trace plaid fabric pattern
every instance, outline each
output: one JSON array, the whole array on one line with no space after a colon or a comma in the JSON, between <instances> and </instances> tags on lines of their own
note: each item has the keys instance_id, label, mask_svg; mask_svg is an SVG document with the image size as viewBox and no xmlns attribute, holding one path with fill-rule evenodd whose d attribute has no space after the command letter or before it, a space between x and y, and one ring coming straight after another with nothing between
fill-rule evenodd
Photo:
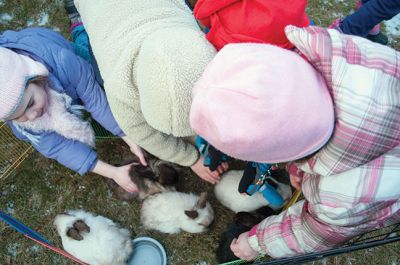
<instances>
[{"instance_id":1,"label":"plaid fabric pattern","mask_svg":"<svg viewBox=\"0 0 400 265\"><path fill-rule=\"evenodd\" d=\"M302 188L305 200L297 203L277 216L269 217L252 229L249 235L249 242L254 249L274 257L292 256L297 254L325 250L336 246L362 233L400 221L400 119L400 53L390 48L370 42L361 38L341 34L337 31L313 27L301 29L290 26L285 29L289 39L325 77L329 85L335 106L336 123L332 138L318 153L306 162L299 164L297 171L294 164L290 165L290 171L298 174L303 177Z\"/></svg>"}]
</instances>

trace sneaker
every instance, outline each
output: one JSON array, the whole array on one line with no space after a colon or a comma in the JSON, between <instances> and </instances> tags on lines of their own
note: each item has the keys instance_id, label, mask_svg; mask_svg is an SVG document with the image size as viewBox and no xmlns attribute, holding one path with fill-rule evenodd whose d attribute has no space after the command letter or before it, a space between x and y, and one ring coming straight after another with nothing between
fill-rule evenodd
<instances>
[{"instance_id":1,"label":"sneaker","mask_svg":"<svg viewBox=\"0 0 400 265\"><path fill-rule=\"evenodd\" d=\"M367 35L366 38L376 43L382 44L383 45L387 45L388 43L388 37L381 32L377 33L379 34L373 34L375 35L369 34Z\"/></svg>"},{"instance_id":2,"label":"sneaker","mask_svg":"<svg viewBox=\"0 0 400 265\"><path fill-rule=\"evenodd\" d=\"M74 4L74 1L72 0L64 0L64 7L68 15L69 15L73 14L78 13L78 12Z\"/></svg>"}]
</instances>

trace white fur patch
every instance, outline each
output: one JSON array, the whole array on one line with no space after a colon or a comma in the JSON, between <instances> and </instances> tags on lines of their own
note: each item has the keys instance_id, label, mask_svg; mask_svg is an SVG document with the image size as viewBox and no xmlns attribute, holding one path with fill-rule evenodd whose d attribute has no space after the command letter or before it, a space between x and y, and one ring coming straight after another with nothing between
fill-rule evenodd
<instances>
[{"instance_id":1,"label":"white fur patch","mask_svg":"<svg viewBox=\"0 0 400 265\"><path fill-rule=\"evenodd\" d=\"M111 220L102 216L96 216L82 210L73 210L66 213L68 214L61 214L56 216L54 223L62 240L63 248L72 255L85 262L92 265L103 265L107 264L118 265L125 265L133 250L133 246L129 231L127 229L121 228ZM66 235L67 231L77 220L83 220L90 228L90 232L86 233L82 233L83 239L79 241L71 238Z\"/></svg>"},{"instance_id":2,"label":"white fur patch","mask_svg":"<svg viewBox=\"0 0 400 265\"><path fill-rule=\"evenodd\" d=\"M239 183L243 175L243 171L236 170L232 170L225 173L222 177L220 182L214 186L214 191L215 195L219 202L223 205L236 213L241 211L250 212L260 208L264 206L268 206L269 202L265 200L261 193L258 192L252 196L248 196L240 194L238 190ZM292 193L289 185L283 184L278 182L278 187L277 192L282 196L285 201L289 199Z\"/></svg>"},{"instance_id":3,"label":"white fur patch","mask_svg":"<svg viewBox=\"0 0 400 265\"><path fill-rule=\"evenodd\" d=\"M90 123L81 119L76 115L70 112L70 109L76 109L71 104L71 98L67 95L63 93L59 93L51 89L48 89L49 101L49 105L44 114L40 117L32 121L20 122L13 121L14 125L20 128L30 130L35 133L50 132L55 132L63 136L68 139L79 141L93 147L95 146L95 135Z\"/></svg>"},{"instance_id":4,"label":"white fur patch","mask_svg":"<svg viewBox=\"0 0 400 265\"><path fill-rule=\"evenodd\" d=\"M206 231L208 226L211 224L214 218L214 213L211 205L207 202L206 207L202 209L198 209L196 206L199 196L189 193L176 192L172 191L168 191L166 192L158 193L147 198L143 203L141 211L141 223L148 229L152 229L171 234L178 233L182 230L191 233L200 233ZM185 211L189 211L191 210L196 210L198 214L198 218L192 219L185 214Z\"/></svg>"}]
</instances>

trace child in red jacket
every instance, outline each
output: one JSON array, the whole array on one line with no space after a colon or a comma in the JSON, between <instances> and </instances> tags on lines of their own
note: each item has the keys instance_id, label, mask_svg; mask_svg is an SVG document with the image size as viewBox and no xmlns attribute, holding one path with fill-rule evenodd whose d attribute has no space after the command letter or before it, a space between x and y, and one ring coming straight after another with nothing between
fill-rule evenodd
<instances>
[{"instance_id":1,"label":"child in red jacket","mask_svg":"<svg viewBox=\"0 0 400 265\"><path fill-rule=\"evenodd\" d=\"M298 27L307 27L310 22L305 12L307 0L282 0L278 1L272 0L198 0L194 9L194 16L205 26L210 29L207 34L207 38L219 51L225 44L246 42L257 43L266 43L276 45L283 48L289 49L293 48L283 32L286 25L294 25Z\"/></svg>"},{"instance_id":2,"label":"child in red jacket","mask_svg":"<svg viewBox=\"0 0 400 265\"><path fill-rule=\"evenodd\" d=\"M194 7L194 17L209 30L206 36L209 42L211 42L218 51L226 45L230 43L263 43L275 45L287 49L291 49L294 47L285 36L284 29L286 25L294 25L298 27L309 27L310 21L305 12L307 1L303 0L242 0L185 0L190 9ZM228 168L226 163L221 160L215 161L218 157L208 157L212 161L204 166L208 166L213 170L210 165L214 165L221 173ZM253 163L249 162L248 170L246 170L243 178L253 182L255 172L255 168L252 167ZM222 170L219 165L223 164ZM212 146L206 144L207 148ZM204 139L200 140L207 143ZM204 152L210 154L210 151Z\"/></svg>"}]
</instances>

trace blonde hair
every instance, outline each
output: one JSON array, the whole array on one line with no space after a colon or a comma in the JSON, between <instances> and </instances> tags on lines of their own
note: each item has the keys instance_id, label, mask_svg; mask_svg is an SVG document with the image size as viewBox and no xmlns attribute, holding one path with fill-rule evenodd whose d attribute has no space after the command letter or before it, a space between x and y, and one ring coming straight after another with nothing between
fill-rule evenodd
<instances>
[{"instance_id":1,"label":"blonde hair","mask_svg":"<svg viewBox=\"0 0 400 265\"><path fill-rule=\"evenodd\" d=\"M27 85L27 86L32 83L39 85L46 85L48 83L48 79L47 76L38 76L34 77L32 79L28 80Z\"/></svg>"}]
</instances>

